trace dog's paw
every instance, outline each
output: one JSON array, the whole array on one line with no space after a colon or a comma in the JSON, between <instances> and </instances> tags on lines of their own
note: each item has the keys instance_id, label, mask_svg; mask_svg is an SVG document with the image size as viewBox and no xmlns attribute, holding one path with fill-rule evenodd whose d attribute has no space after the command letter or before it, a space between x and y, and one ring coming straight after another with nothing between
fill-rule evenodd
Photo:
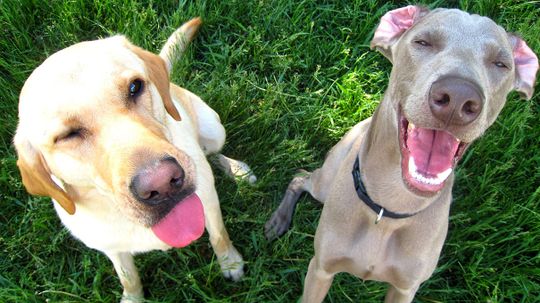
<instances>
[{"instance_id":1,"label":"dog's paw","mask_svg":"<svg viewBox=\"0 0 540 303\"><path fill-rule=\"evenodd\" d=\"M217 157L218 162L220 166L224 171L228 175L234 179L247 182L252 185L257 181L257 177L254 174L249 166L245 163L241 161L229 158L221 154L220 153Z\"/></svg>"},{"instance_id":2,"label":"dog's paw","mask_svg":"<svg viewBox=\"0 0 540 303\"><path fill-rule=\"evenodd\" d=\"M250 185L254 185L257 180L257 178L250 168L246 163L239 161L237 161L237 165L233 171L232 170L232 174L235 178L245 182L248 182Z\"/></svg>"},{"instance_id":3,"label":"dog's paw","mask_svg":"<svg viewBox=\"0 0 540 303\"><path fill-rule=\"evenodd\" d=\"M124 293L121 300L120 299L120 303L140 303L144 301L144 296L141 290L140 293L132 294L128 294L124 292Z\"/></svg>"},{"instance_id":4,"label":"dog's paw","mask_svg":"<svg viewBox=\"0 0 540 303\"><path fill-rule=\"evenodd\" d=\"M231 168L231 176L242 181L248 182L251 185L255 184L257 180L257 178L249 166L245 163L241 161L235 160L235 162L230 166Z\"/></svg>"},{"instance_id":5,"label":"dog's paw","mask_svg":"<svg viewBox=\"0 0 540 303\"><path fill-rule=\"evenodd\" d=\"M227 253L219 258L219 263L223 274L225 278L230 279L236 282L240 280L244 274L243 267L244 269L244 262L242 257L238 251L232 245Z\"/></svg>"},{"instance_id":6,"label":"dog's paw","mask_svg":"<svg viewBox=\"0 0 540 303\"><path fill-rule=\"evenodd\" d=\"M282 210L278 208L272 215L270 219L266 222L265 227L265 235L268 240L274 240L278 238L288 231L292 221L292 217L289 213L281 211Z\"/></svg>"},{"instance_id":7,"label":"dog's paw","mask_svg":"<svg viewBox=\"0 0 540 303\"><path fill-rule=\"evenodd\" d=\"M257 181L257 177L250 171L248 176L247 177L247 182L252 185Z\"/></svg>"}]
</instances>

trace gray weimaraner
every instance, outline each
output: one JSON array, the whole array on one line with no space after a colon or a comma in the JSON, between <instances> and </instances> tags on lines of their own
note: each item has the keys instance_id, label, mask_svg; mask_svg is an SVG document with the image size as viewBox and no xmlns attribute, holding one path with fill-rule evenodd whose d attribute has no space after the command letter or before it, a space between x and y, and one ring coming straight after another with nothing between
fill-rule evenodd
<instances>
[{"instance_id":1,"label":"gray weimaraner","mask_svg":"<svg viewBox=\"0 0 540 303\"><path fill-rule=\"evenodd\" d=\"M324 205L315 238L315 255L311 260L305 282L302 302L322 302L336 273L347 272L366 280L384 281L391 284L385 302L410 302L422 282L429 278L435 268L446 236L455 166L468 146L492 124L503 107L508 93L514 89L527 99L532 97L538 62L536 56L523 40L507 32L488 18L453 9L436 9L431 11L413 5L386 13L374 35L371 45L387 57L393 64L388 87L383 99L373 116L354 126L329 153L322 167L310 173L295 177L290 184L281 203L265 226L267 238L279 237L288 229L299 195L306 190Z\"/></svg>"}]
</instances>

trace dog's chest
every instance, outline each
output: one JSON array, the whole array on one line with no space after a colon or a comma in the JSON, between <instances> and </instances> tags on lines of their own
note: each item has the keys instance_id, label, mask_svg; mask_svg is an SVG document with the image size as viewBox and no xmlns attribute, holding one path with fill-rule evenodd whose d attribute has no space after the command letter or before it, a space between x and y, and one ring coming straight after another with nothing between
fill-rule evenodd
<instances>
[{"instance_id":1,"label":"dog's chest","mask_svg":"<svg viewBox=\"0 0 540 303\"><path fill-rule=\"evenodd\" d=\"M430 261L426 259L425 252L422 246L415 250L415 245L411 243L404 243L407 231L399 228L395 229L384 225L391 225L395 222L381 222L377 224L370 220L364 222L356 227L356 241L351 244L351 256L354 260L354 274L364 279L389 281L398 279L402 280L409 276L415 277L419 275Z\"/></svg>"},{"instance_id":2,"label":"dog's chest","mask_svg":"<svg viewBox=\"0 0 540 303\"><path fill-rule=\"evenodd\" d=\"M162 242L154 235L150 229L130 220L121 214L118 210L114 208L111 201L104 197L96 198L91 201L87 201L86 205L77 204L77 212L73 215L68 214L55 202L55 208L62 222L76 238L80 239L86 246L102 251L120 251L143 252L156 249L160 249L164 250L170 248L166 244ZM99 207L100 211L96 211Z\"/></svg>"},{"instance_id":3,"label":"dog's chest","mask_svg":"<svg viewBox=\"0 0 540 303\"><path fill-rule=\"evenodd\" d=\"M341 260L346 262L336 262L341 265L340 271L348 272L362 279L384 281L404 286L421 277L428 275L435 267L446 232L446 226L431 227L421 220L417 220L412 223L407 219L402 220L383 217L379 223L375 223L377 214L359 200L354 192L352 182L344 181L333 189L331 196L324 209L320 220L324 223L320 229L318 249L328 262Z\"/></svg>"},{"instance_id":4,"label":"dog's chest","mask_svg":"<svg viewBox=\"0 0 540 303\"><path fill-rule=\"evenodd\" d=\"M341 267L339 271L347 272L365 280L373 280L390 282L395 285L400 285L404 288L417 279L426 275L435 267L438 253L430 254L427 247L420 243L411 241L408 229L400 229L388 228L388 222L374 223L374 218L368 216L362 218L354 223L349 222L346 227L334 226L340 229L334 229L323 236L322 245L327 252L322 254L327 256L330 263L337 260Z\"/></svg>"}]
</instances>

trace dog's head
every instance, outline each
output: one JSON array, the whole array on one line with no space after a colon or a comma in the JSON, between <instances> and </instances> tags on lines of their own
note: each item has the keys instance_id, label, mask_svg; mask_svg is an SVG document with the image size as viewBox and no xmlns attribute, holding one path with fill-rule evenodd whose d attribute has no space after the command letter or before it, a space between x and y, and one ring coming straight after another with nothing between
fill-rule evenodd
<instances>
[{"instance_id":1,"label":"dog's head","mask_svg":"<svg viewBox=\"0 0 540 303\"><path fill-rule=\"evenodd\" d=\"M25 187L32 194L50 196L60 204L67 213L75 214L78 203L93 201L96 194L115 204L113 208L131 220L148 227L154 227L175 210L180 201L188 200L196 204L191 197L196 188L196 178L194 164L188 153L172 144L171 134L167 126L182 119L172 100L169 89L170 54L159 56L134 46L123 35L105 39L79 43L55 53L33 71L21 90L19 108L19 122L14 141L18 155L18 163ZM201 22L196 19L190 23L191 35ZM191 209L183 205L185 211Z\"/></svg>"},{"instance_id":2,"label":"dog's head","mask_svg":"<svg viewBox=\"0 0 540 303\"><path fill-rule=\"evenodd\" d=\"M370 45L383 53L393 64L389 88L385 100L390 100L395 116L394 121L388 122L395 126L401 152L401 164L402 176L409 189L416 193L429 196L440 191L468 145L482 134L492 124L503 107L508 93L514 89L527 99L532 97L538 62L536 56L523 40L507 32L488 18L470 14L456 9L438 9L431 11L413 5L385 13Z\"/></svg>"}]
</instances>

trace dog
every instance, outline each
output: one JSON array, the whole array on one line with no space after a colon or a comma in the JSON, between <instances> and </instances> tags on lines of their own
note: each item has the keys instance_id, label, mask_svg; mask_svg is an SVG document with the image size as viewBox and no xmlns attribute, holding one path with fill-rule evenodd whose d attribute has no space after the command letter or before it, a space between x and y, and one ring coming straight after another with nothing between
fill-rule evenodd
<instances>
[{"instance_id":1,"label":"dog","mask_svg":"<svg viewBox=\"0 0 540 303\"><path fill-rule=\"evenodd\" d=\"M305 190L324 205L314 241L315 254L310 262L304 285L302 302L321 302L327 294L336 273L346 272L366 280L384 281L390 285L384 302L411 302L421 283L431 276L436 266L447 232L455 166L469 145L484 133L495 120L504 105L508 92L515 90L528 100L532 97L538 63L537 57L522 39L507 32L488 18L470 14L456 9L436 9L431 11L417 6L408 6L385 13L371 40L371 47L378 50L393 63L388 88L373 116L357 124L332 148L321 167L311 173L305 172L292 180L279 206L265 226L265 235L270 239L281 236L289 227L298 198Z\"/></svg>"},{"instance_id":2,"label":"dog","mask_svg":"<svg viewBox=\"0 0 540 303\"><path fill-rule=\"evenodd\" d=\"M136 253L186 246L200 237L206 228L213 248L218 258L224 276L236 281L243 276L243 259L230 240L223 222L213 176L205 155L218 153L225 141L225 131L217 114L194 93L169 82L169 74L175 59L193 38L202 22L196 17L183 25L170 36L159 55L154 54L136 46L121 35L99 40L79 43L64 49L52 55L33 71L21 90L19 106L19 120L14 140L23 183L29 193L51 197L58 216L71 233L89 247L105 253L112 262L123 287L122 302L140 302L143 298L142 286L133 258ZM227 173L255 182L256 178L245 163L218 154L219 164Z\"/></svg>"}]
</instances>

